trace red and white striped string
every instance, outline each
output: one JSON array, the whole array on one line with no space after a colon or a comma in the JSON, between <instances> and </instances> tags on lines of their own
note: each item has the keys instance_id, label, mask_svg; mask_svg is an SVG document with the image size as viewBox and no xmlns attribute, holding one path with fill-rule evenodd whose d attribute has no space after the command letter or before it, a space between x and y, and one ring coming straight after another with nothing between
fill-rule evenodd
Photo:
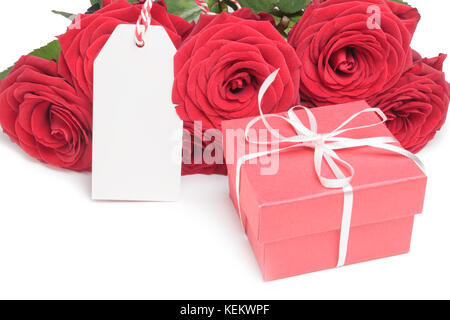
<instances>
[{"instance_id":1,"label":"red and white striped string","mask_svg":"<svg viewBox=\"0 0 450 320\"><path fill-rule=\"evenodd\" d=\"M201 11L205 14L211 14L208 4L207 5L206 1L202 0L195 0L196 3L199 7Z\"/></svg>"},{"instance_id":2,"label":"red and white striped string","mask_svg":"<svg viewBox=\"0 0 450 320\"><path fill-rule=\"evenodd\" d=\"M146 32L150 26L151 24L151 9L153 5L153 0L147 0L142 7L141 14L137 22L136 26L135 37L136 45L139 47L143 47L145 44L143 37Z\"/></svg>"},{"instance_id":3,"label":"red and white striped string","mask_svg":"<svg viewBox=\"0 0 450 320\"><path fill-rule=\"evenodd\" d=\"M210 11L210 9L206 1L204 0L195 0L196 4L199 6L201 11L205 14L211 15L215 15L215 13ZM230 0L230 2L234 3L237 7L239 10L241 7L240 3L236 0Z\"/></svg>"},{"instance_id":4,"label":"red and white striped string","mask_svg":"<svg viewBox=\"0 0 450 320\"><path fill-rule=\"evenodd\" d=\"M146 33L151 24L151 11L153 4L153 0L146 0L142 7L141 14L137 22L136 26L135 37L136 44L138 47L142 47L146 44L143 39L144 34ZM207 3L205 0L195 0L195 1L201 10L204 14L214 15L215 13L211 12ZM241 6L237 0L229 0L236 5L239 10Z\"/></svg>"}]
</instances>

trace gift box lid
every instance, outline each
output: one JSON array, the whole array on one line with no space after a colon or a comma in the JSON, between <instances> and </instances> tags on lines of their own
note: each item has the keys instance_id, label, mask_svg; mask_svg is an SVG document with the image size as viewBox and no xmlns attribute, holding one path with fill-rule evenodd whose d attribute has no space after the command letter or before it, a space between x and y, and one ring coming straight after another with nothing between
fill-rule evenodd
<instances>
[{"instance_id":1,"label":"gift box lid","mask_svg":"<svg viewBox=\"0 0 450 320\"><path fill-rule=\"evenodd\" d=\"M314 150L304 147L299 147L294 149L280 153L278 159L272 158L259 159L254 163L245 163L241 169L240 196L240 210L244 224L250 224L260 242L272 242L300 236L337 230L341 227L344 198L343 189L328 189L321 184L314 168ZM351 227L381 222L422 213L427 178L423 171L412 159L389 151L367 146L349 149L337 150L337 154L354 168L355 173L351 182L354 197ZM238 158L256 148L246 142L243 147L237 141L243 142L243 131L252 118L223 121L224 152L229 173L230 195L236 207L236 166ZM318 121L318 133L329 133L354 114L369 107L364 100L350 103L310 109ZM349 138L392 137L391 133L384 124L345 133L340 136ZM370 112L362 114L351 122L351 127L362 126L380 121L378 114ZM270 118L270 125L286 135L294 132L288 123L276 118ZM295 113L304 124L308 124L306 112L300 109ZM325 175L333 176L328 166L324 165ZM265 127L260 123L256 127L256 131ZM272 170L276 174L266 174Z\"/></svg>"}]
</instances>

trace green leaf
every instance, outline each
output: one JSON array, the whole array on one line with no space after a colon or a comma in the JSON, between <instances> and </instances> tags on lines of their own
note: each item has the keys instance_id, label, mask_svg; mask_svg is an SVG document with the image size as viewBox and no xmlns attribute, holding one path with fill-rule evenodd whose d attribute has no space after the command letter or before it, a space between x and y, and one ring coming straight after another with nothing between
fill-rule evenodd
<instances>
[{"instance_id":1,"label":"green leaf","mask_svg":"<svg viewBox=\"0 0 450 320\"><path fill-rule=\"evenodd\" d=\"M219 13L226 12L228 7L227 6L224 1L218 0L208 0L207 3L211 12L219 14Z\"/></svg>"},{"instance_id":2,"label":"green leaf","mask_svg":"<svg viewBox=\"0 0 450 320\"><path fill-rule=\"evenodd\" d=\"M9 68L0 73L0 80L4 79L9 73L13 67L9 67Z\"/></svg>"},{"instance_id":3,"label":"green leaf","mask_svg":"<svg viewBox=\"0 0 450 320\"><path fill-rule=\"evenodd\" d=\"M300 15L310 2L310 0L239 0L242 6L252 9L255 13L262 12L270 13L276 16L280 17L285 16Z\"/></svg>"},{"instance_id":4,"label":"green leaf","mask_svg":"<svg viewBox=\"0 0 450 320\"><path fill-rule=\"evenodd\" d=\"M410 6L410 4L405 1L399 0L389 0L391 1L403 4Z\"/></svg>"},{"instance_id":5,"label":"green leaf","mask_svg":"<svg viewBox=\"0 0 450 320\"><path fill-rule=\"evenodd\" d=\"M58 60L60 52L61 52L61 48L58 40L53 40L53 41L44 46L33 51L28 55L30 55L46 59L47 60Z\"/></svg>"},{"instance_id":6,"label":"green leaf","mask_svg":"<svg viewBox=\"0 0 450 320\"><path fill-rule=\"evenodd\" d=\"M58 59L61 49L60 45L58 40L54 40L46 45L33 51L28 55L30 55L42 58L48 60L58 60ZM11 67L6 70L0 73L0 80L4 79L9 73L13 67Z\"/></svg>"},{"instance_id":7,"label":"green leaf","mask_svg":"<svg viewBox=\"0 0 450 320\"><path fill-rule=\"evenodd\" d=\"M289 14L293 14L299 12L300 12L307 7L310 2L310 0L279 0L278 4L277 5L279 9L282 13Z\"/></svg>"},{"instance_id":8,"label":"green leaf","mask_svg":"<svg viewBox=\"0 0 450 320\"><path fill-rule=\"evenodd\" d=\"M70 20L71 20L75 19L76 15L74 14L62 11L53 10L51 11L55 14L60 15Z\"/></svg>"},{"instance_id":9,"label":"green leaf","mask_svg":"<svg viewBox=\"0 0 450 320\"><path fill-rule=\"evenodd\" d=\"M256 13L261 12L265 12L270 13L275 7L278 2L278 0L241 0L239 1L242 6L247 7L251 9Z\"/></svg>"},{"instance_id":10,"label":"green leaf","mask_svg":"<svg viewBox=\"0 0 450 320\"><path fill-rule=\"evenodd\" d=\"M169 13L171 13L180 16L181 16L185 14L188 18L193 9L200 10L198 6L196 4L194 0L166 0L165 2Z\"/></svg>"},{"instance_id":11,"label":"green leaf","mask_svg":"<svg viewBox=\"0 0 450 320\"><path fill-rule=\"evenodd\" d=\"M191 9L189 9L183 12L180 16L188 22L195 21L199 18L201 11L199 7L198 6Z\"/></svg>"}]
</instances>

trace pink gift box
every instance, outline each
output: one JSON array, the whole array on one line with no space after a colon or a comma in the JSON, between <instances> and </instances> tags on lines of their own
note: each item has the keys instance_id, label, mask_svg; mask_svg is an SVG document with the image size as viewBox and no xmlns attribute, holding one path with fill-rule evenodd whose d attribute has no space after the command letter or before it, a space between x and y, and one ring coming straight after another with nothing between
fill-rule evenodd
<instances>
[{"instance_id":1,"label":"pink gift box","mask_svg":"<svg viewBox=\"0 0 450 320\"><path fill-rule=\"evenodd\" d=\"M246 163L241 167L240 196L240 213L243 224L263 274L264 279L268 281L335 267L338 261L341 223L343 214L344 193L342 189L327 189L320 182L314 170L313 150L305 147L299 147L279 154L279 165L276 175L261 175L261 168L268 165L259 159L254 163ZM353 166L355 174L351 182L354 200L346 260L347 265L409 252L415 214L422 213L427 177L412 159L392 152L367 146L335 151L341 158ZM229 174L230 195L238 211L236 192L236 167L238 158L252 150L247 142L240 155L236 137L229 132L242 132L253 118L223 121L224 148ZM369 107L364 101L311 109L317 120L319 133L328 133L354 114ZM342 134L347 138L393 137L385 125L379 125ZM351 122L351 126L361 126L380 121L376 113L364 113ZM270 118L270 125L286 135L292 135L294 131L287 123L279 119ZM305 110L295 112L303 123L308 124ZM330 169L324 163L325 174L332 176ZM256 129L263 129L263 124L258 123Z\"/></svg>"}]
</instances>

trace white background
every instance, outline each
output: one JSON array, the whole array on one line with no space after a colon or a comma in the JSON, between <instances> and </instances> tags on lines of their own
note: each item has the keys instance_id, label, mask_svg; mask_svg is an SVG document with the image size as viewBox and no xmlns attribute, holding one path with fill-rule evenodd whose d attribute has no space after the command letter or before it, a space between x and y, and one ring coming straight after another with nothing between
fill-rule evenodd
<instances>
[{"instance_id":1,"label":"white background","mask_svg":"<svg viewBox=\"0 0 450 320\"><path fill-rule=\"evenodd\" d=\"M4 135L0 133L0 298L159 298L204 299L223 298L228 299L405 298L450 298L450 134L447 126L420 155L428 169L429 183L424 214L416 218L411 253L407 255L296 277L274 282L264 283L249 244L242 232L239 221L228 195L227 178L219 176L194 176L182 178L182 201L173 204L145 203L116 203L94 202L90 200L90 174L73 173L48 167L28 157ZM19 56L52 40L52 36L64 33L69 20L52 14L51 9L78 12L84 11L89 4L89 0L23 0L19 1L2 1L0 12L0 69L4 69L17 60ZM441 52L449 52L450 10L449 0L421 1L409 0L423 15L412 45L425 56L434 56ZM450 75L450 60L444 68Z\"/></svg>"}]
</instances>

